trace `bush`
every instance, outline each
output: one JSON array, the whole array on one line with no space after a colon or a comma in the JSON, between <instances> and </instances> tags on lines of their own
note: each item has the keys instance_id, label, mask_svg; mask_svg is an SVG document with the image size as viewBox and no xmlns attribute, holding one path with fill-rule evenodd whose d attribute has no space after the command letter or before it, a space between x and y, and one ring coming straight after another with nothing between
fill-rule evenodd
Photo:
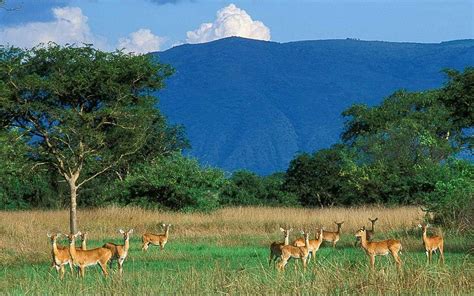
<instances>
[{"instance_id":1,"label":"bush","mask_svg":"<svg viewBox=\"0 0 474 296\"><path fill-rule=\"evenodd\" d=\"M424 203L429 211L435 213L434 217L435 221L444 225L455 227L461 230L472 229L474 213L474 165L470 162L456 159L439 166L435 173L438 177L432 192L425 194Z\"/></svg>"},{"instance_id":2,"label":"bush","mask_svg":"<svg viewBox=\"0 0 474 296\"><path fill-rule=\"evenodd\" d=\"M279 206L293 206L298 205L298 201L296 195L283 190L284 176L283 172L264 177L259 176L254 173L247 171L236 171L230 178L223 190L221 203L224 205L256 205Z\"/></svg>"},{"instance_id":3,"label":"bush","mask_svg":"<svg viewBox=\"0 0 474 296\"><path fill-rule=\"evenodd\" d=\"M223 172L219 170L211 168L202 168L196 160L187 158L179 154L174 154L168 157L157 158L149 163L139 165L122 181L116 181L112 185L105 193L105 200L111 203L118 203L122 205L134 204L144 207L165 208L165 209L189 211L209 211L215 209L219 206L220 190L226 181Z\"/></svg>"}]
</instances>

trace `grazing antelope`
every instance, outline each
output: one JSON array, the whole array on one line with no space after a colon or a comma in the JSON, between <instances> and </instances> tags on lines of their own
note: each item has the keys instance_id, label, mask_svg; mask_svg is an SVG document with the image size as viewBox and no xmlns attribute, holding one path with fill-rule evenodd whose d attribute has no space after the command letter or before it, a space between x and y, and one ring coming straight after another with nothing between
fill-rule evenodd
<instances>
[{"instance_id":1,"label":"grazing antelope","mask_svg":"<svg viewBox=\"0 0 474 296\"><path fill-rule=\"evenodd\" d=\"M105 248L109 248L112 252L112 257L110 261L110 265L112 266L112 262L113 260L117 260L118 264L118 268L121 275L123 274L123 263L126 258L128 254L129 246L129 240L130 236L133 232L133 228L126 232L120 228L119 232L123 235L124 240L124 244L123 245L119 245L114 243L107 243L102 246Z\"/></svg>"},{"instance_id":2,"label":"grazing antelope","mask_svg":"<svg viewBox=\"0 0 474 296\"><path fill-rule=\"evenodd\" d=\"M425 248L426 252L427 259L427 263L431 263L432 253L437 251L435 250L439 250L440 253L439 258L439 262L444 263L444 241L443 237L439 236L435 236L429 237L427 235L427 228L431 226L429 224L425 224L423 225L419 224L418 226L423 229L422 230L423 234L422 233L423 244Z\"/></svg>"},{"instance_id":3,"label":"grazing antelope","mask_svg":"<svg viewBox=\"0 0 474 296\"><path fill-rule=\"evenodd\" d=\"M294 229L290 228L285 229L281 227L280 226L280 231L283 232L284 236L284 243L273 242L270 246L270 250L269 265L271 265L271 263L276 261L281 255L281 250L283 246L289 245L289 233Z\"/></svg>"},{"instance_id":4,"label":"grazing antelope","mask_svg":"<svg viewBox=\"0 0 474 296\"><path fill-rule=\"evenodd\" d=\"M337 247L336 246L336 244L339 240L340 238L340 232L342 225L343 223L344 225L344 221L340 222L334 222L337 226L337 230L336 232L326 231L323 232L323 237L324 241L331 242L332 242L333 248Z\"/></svg>"},{"instance_id":5,"label":"grazing antelope","mask_svg":"<svg viewBox=\"0 0 474 296\"><path fill-rule=\"evenodd\" d=\"M316 253L319 249L323 241L324 235L323 233L324 231L322 227L320 229L316 231L314 240L309 240L309 251L308 264L312 257L314 257L314 262L316 262ZM305 242L304 238L299 238L293 242L293 246L299 247L303 247L305 246Z\"/></svg>"},{"instance_id":6,"label":"grazing antelope","mask_svg":"<svg viewBox=\"0 0 474 296\"><path fill-rule=\"evenodd\" d=\"M82 278L84 277L85 271L85 267L93 265L99 264L105 277L109 276L108 275L107 268L107 264L112 256L112 250L102 247L89 250L81 250L75 248L75 238L81 234L81 232L77 233L68 235L69 243L69 251L73 265L78 266Z\"/></svg>"},{"instance_id":7,"label":"grazing antelope","mask_svg":"<svg viewBox=\"0 0 474 296\"><path fill-rule=\"evenodd\" d=\"M377 217L374 219L368 218L372 225L371 230L366 230L366 236L368 241L371 241L375 233L374 226L375 226L375 222L379 219ZM360 242L360 238L358 237L356 237L356 240L354 246L357 246Z\"/></svg>"},{"instance_id":8,"label":"grazing antelope","mask_svg":"<svg viewBox=\"0 0 474 296\"><path fill-rule=\"evenodd\" d=\"M163 250L166 243L167 243L169 236L169 229L171 225L172 224L161 224L165 231L164 234L157 234L147 233L143 234L142 239L142 244L143 242L142 250L146 252L150 244L155 245L159 245L161 250Z\"/></svg>"},{"instance_id":9,"label":"grazing antelope","mask_svg":"<svg viewBox=\"0 0 474 296\"><path fill-rule=\"evenodd\" d=\"M64 278L65 269L64 271L64 265L69 264L69 269L70 267L71 274L73 274L72 261L69 252L70 251L66 248L62 248L58 247L57 242L57 238L61 236L61 234L60 233L54 234L50 234L48 233L47 235L50 239L52 246L52 252L53 266L58 272L60 276L60 280Z\"/></svg>"},{"instance_id":10,"label":"grazing antelope","mask_svg":"<svg viewBox=\"0 0 474 296\"><path fill-rule=\"evenodd\" d=\"M301 231L304 237L305 242L305 246L301 247L298 247L290 245L286 245L281 248L280 262L278 264L278 270L283 271L289 259L293 258L294 259L298 259L302 260L304 270L306 270L307 265L307 261L309 254L309 232Z\"/></svg>"},{"instance_id":11,"label":"grazing antelope","mask_svg":"<svg viewBox=\"0 0 474 296\"><path fill-rule=\"evenodd\" d=\"M384 256L390 253L396 262L398 268L401 269L401 260L398 253L402 250L402 246L399 240L390 239L382 241L378 241L368 242L367 239L365 226L356 232L355 236L360 237L361 243L362 248L363 248L370 259L370 265L373 270L375 266L375 256L380 255Z\"/></svg>"}]
</instances>

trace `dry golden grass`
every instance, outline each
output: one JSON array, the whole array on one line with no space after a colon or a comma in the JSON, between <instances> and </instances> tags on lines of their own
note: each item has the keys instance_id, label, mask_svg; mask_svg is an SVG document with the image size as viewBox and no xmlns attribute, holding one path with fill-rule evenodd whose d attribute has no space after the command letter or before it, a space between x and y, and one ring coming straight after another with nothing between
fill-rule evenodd
<instances>
[{"instance_id":1,"label":"dry golden grass","mask_svg":"<svg viewBox=\"0 0 474 296\"><path fill-rule=\"evenodd\" d=\"M162 233L160 225L164 222L173 224L169 235L175 238L188 239L208 237L212 237L218 245L226 245L239 244L238 237L255 237L259 240L258 244L265 245L281 236L278 230L278 225L286 225L291 226L296 230L305 228L310 230L322 226L329 230L335 228L334 221L345 221L342 230L342 234L351 235L359 228L364 225L369 225L368 217L379 217L376 227L378 233L413 229L415 225L422 221L423 213L418 207L398 207L394 208L376 207L309 209L295 208L239 207L222 209L209 214L197 213L182 213L146 210L135 207L110 207L104 208L79 210L78 215L80 230L89 232L91 240L102 240L113 237L118 237L117 229L122 228L134 228L137 237L146 231ZM47 232L68 232L69 211L65 210L44 211L35 209L35 211L1 212L0 219L0 263L7 263L15 261L19 258L35 262L49 260L49 243L46 236Z\"/></svg>"}]
</instances>

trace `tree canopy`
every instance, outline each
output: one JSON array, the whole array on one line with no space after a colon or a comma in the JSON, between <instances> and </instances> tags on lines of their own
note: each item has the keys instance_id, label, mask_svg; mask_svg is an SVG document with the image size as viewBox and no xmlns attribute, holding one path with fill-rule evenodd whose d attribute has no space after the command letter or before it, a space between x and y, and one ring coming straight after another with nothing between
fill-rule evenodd
<instances>
[{"instance_id":1,"label":"tree canopy","mask_svg":"<svg viewBox=\"0 0 474 296\"><path fill-rule=\"evenodd\" d=\"M156 150L162 152L168 149L175 149L180 142L180 130L170 130L164 118L155 107L157 100L152 93L163 88L165 79L174 72L170 66L160 64L147 55L138 55L126 54L121 51L105 52L94 49L91 45L80 46L68 45L63 47L52 43L27 50L11 47L0 47L0 116L2 126L7 129L16 129L30 146L30 157L38 164L48 165L56 170L68 183L71 191L71 232L77 229L75 214L77 189L98 176L124 163L150 144L158 146Z\"/></svg>"}]
</instances>

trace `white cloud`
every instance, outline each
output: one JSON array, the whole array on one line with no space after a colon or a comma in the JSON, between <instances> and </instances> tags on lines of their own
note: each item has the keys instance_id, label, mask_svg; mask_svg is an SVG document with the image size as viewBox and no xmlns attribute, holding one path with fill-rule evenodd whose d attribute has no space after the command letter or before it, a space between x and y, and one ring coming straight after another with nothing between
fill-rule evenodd
<instances>
[{"instance_id":1,"label":"white cloud","mask_svg":"<svg viewBox=\"0 0 474 296\"><path fill-rule=\"evenodd\" d=\"M50 41L63 45L67 43L75 43L79 44L84 43L92 43L96 48L106 49L106 44L105 39L95 35L91 31L88 24L88 18L83 14L81 9L77 7L52 8L54 20L49 22L32 22L22 25L14 27L0 28L0 44L7 44L29 48L37 45L40 43L46 43Z\"/></svg>"},{"instance_id":2,"label":"white cloud","mask_svg":"<svg viewBox=\"0 0 474 296\"><path fill-rule=\"evenodd\" d=\"M187 43L200 43L207 42L227 37L236 36L254 39L266 40L270 40L271 37L269 28L259 21L255 21L248 15L246 11L239 8L232 4L218 11L216 20L212 23L204 23L196 30L187 32Z\"/></svg>"},{"instance_id":3,"label":"white cloud","mask_svg":"<svg viewBox=\"0 0 474 296\"><path fill-rule=\"evenodd\" d=\"M139 54L146 53L159 50L165 39L155 35L148 29L139 29L138 31L131 33L128 37L124 38L120 38L118 44L117 48L121 49L123 48L127 52L133 52Z\"/></svg>"}]
</instances>

